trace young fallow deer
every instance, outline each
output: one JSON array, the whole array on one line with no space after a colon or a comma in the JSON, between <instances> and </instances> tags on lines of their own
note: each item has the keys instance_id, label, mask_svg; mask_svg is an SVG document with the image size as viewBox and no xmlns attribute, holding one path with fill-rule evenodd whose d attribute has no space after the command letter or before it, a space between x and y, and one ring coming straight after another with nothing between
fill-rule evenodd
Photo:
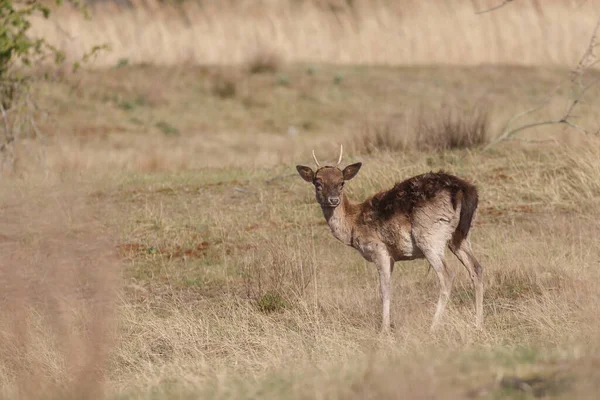
<instances>
[{"instance_id":1,"label":"young fallow deer","mask_svg":"<svg viewBox=\"0 0 600 400\"><path fill-rule=\"evenodd\" d=\"M345 182L355 177L361 167L361 163L350 164L341 170L337 167L341 163L343 151L342 145L336 166L320 166L313 149L312 155L317 166L316 172L306 166L297 165L297 170L301 177L315 186L316 197L334 237L347 245L357 249L366 260L375 263L378 269L382 304L382 331L390 331L391 275L395 261L425 258L437 274L440 286L440 293L431 327L432 331L439 325L451 292L454 274L447 266L444 259L445 247L449 248L466 268L475 287L476 309L476 327L481 328L483 321L483 281L482 268L473 254L469 240L469 231L478 203L478 194L475 186L457 177L441 172L418 175L396 184L389 190L380 192L360 203L351 202L343 191Z\"/></svg>"}]
</instances>

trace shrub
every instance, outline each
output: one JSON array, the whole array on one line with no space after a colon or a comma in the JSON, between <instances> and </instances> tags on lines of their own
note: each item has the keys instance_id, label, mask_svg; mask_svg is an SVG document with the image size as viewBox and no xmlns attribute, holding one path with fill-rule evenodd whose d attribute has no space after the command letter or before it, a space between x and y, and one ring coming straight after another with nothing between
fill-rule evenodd
<instances>
[{"instance_id":1,"label":"shrub","mask_svg":"<svg viewBox=\"0 0 600 400\"><path fill-rule=\"evenodd\" d=\"M264 50L262 51L258 51L248 60L247 65L248 72L252 74L267 73L273 73L279 70L282 62L281 57L275 52L271 50Z\"/></svg>"},{"instance_id":2,"label":"shrub","mask_svg":"<svg viewBox=\"0 0 600 400\"><path fill-rule=\"evenodd\" d=\"M333 79L333 83L336 85L340 85L343 81L343 75L340 73L336 73Z\"/></svg>"},{"instance_id":3,"label":"shrub","mask_svg":"<svg viewBox=\"0 0 600 400\"><path fill-rule=\"evenodd\" d=\"M180 132L177 128L165 121L160 120L162 121L157 122L155 126L165 135L168 136L177 136L181 133Z\"/></svg>"},{"instance_id":4,"label":"shrub","mask_svg":"<svg viewBox=\"0 0 600 400\"><path fill-rule=\"evenodd\" d=\"M267 292L257 301L257 306L260 311L264 313L269 313L281 311L287 306L282 296L275 292Z\"/></svg>"},{"instance_id":5,"label":"shrub","mask_svg":"<svg viewBox=\"0 0 600 400\"><path fill-rule=\"evenodd\" d=\"M40 15L45 18L49 18L51 11L47 1L41 0L0 0L0 122L3 127L3 135L0 139L0 172L6 167L10 170L14 170L15 160L14 146L23 138L39 138L41 134L36 127L35 121L35 112L38 108L29 90L33 77L25 67L35 64L50 56L56 64L61 64L65 59L65 54L48 43L44 38L32 36L30 31L32 18ZM107 46L103 45L94 47L78 61L73 63L73 71L80 67L80 62L85 62ZM66 0L70 3L87 15L85 7L79 0ZM57 5L61 4L64 0L56 0Z\"/></svg>"},{"instance_id":6,"label":"shrub","mask_svg":"<svg viewBox=\"0 0 600 400\"><path fill-rule=\"evenodd\" d=\"M219 71L213 75L211 84L212 86L211 90L213 94L223 99L235 97L237 90L238 77L234 73L226 71Z\"/></svg>"},{"instance_id":7,"label":"shrub","mask_svg":"<svg viewBox=\"0 0 600 400\"><path fill-rule=\"evenodd\" d=\"M396 116L387 117L383 120L373 121L369 121L364 124L360 133L354 138L353 145L354 152L365 154L372 154L381 151L397 152L406 150L412 146L412 140L401 127L406 127L406 123Z\"/></svg>"},{"instance_id":8,"label":"shrub","mask_svg":"<svg viewBox=\"0 0 600 400\"><path fill-rule=\"evenodd\" d=\"M417 147L422 150L443 150L472 148L479 147L487 143L489 138L488 131L488 112L478 107L475 107L469 110L464 110L447 108L433 117L422 113L419 119L415 130Z\"/></svg>"},{"instance_id":9,"label":"shrub","mask_svg":"<svg viewBox=\"0 0 600 400\"><path fill-rule=\"evenodd\" d=\"M488 129L489 112L483 108L475 107L469 110L447 107L443 107L439 110L426 112L422 110L417 113L415 118L404 114L394 114L386 116L382 119L367 122L359 134L354 137L353 144L353 149L355 153L370 154L381 151L398 152L409 150L438 151L481 147L487 143L489 139Z\"/></svg>"},{"instance_id":10,"label":"shrub","mask_svg":"<svg viewBox=\"0 0 600 400\"><path fill-rule=\"evenodd\" d=\"M282 86L289 86L290 82L288 75L282 74L277 77L277 85Z\"/></svg>"}]
</instances>

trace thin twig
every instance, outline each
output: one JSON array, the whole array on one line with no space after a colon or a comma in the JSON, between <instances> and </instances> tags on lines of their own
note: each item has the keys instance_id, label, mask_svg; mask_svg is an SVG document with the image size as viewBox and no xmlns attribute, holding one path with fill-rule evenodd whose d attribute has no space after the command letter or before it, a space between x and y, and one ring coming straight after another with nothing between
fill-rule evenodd
<instances>
[{"instance_id":1,"label":"thin twig","mask_svg":"<svg viewBox=\"0 0 600 400\"><path fill-rule=\"evenodd\" d=\"M529 123L510 129L514 122L521 118L545 107L555 95L557 90L562 86L564 82L559 83L548 95L544 101L539 105L518 114L511 118L506 124L502 134L488 144L483 150L487 150L499 142L510 139L517 133L530 128L546 125L563 124L587 134L589 133L585 128L572 122L572 119L577 118L573 113L577 106L583 103L583 99L588 90L599 82L600 79L596 79L584 86L583 80L585 73L598 62L597 57L594 51L598 44L598 33L600 29L600 17L595 26L589 41L587 48L575 67L569 72L569 79L575 93L573 99L567 103L563 117L548 120Z\"/></svg>"},{"instance_id":2,"label":"thin twig","mask_svg":"<svg viewBox=\"0 0 600 400\"><path fill-rule=\"evenodd\" d=\"M575 76L580 75L588 69L594 66L598 61L594 51L598 44L597 42L598 32L600 28L600 17L595 26L591 36L586 50L580 59L576 67L571 71Z\"/></svg>"},{"instance_id":3,"label":"thin twig","mask_svg":"<svg viewBox=\"0 0 600 400\"><path fill-rule=\"evenodd\" d=\"M558 140L554 138L550 138L548 139L508 139L511 140L519 140L520 142L531 143L558 143Z\"/></svg>"},{"instance_id":4,"label":"thin twig","mask_svg":"<svg viewBox=\"0 0 600 400\"><path fill-rule=\"evenodd\" d=\"M0 153L2 156L0 160L0 173L4 168L5 161L8 161L11 171L13 166L13 156L11 147L11 143L15 140L14 135L11 134L10 127L8 121L8 116L6 111L2 103L0 101L0 112L2 116L4 124L5 135L5 142L0 145Z\"/></svg>"},{"instance_id":5,"label":"thin twig","mask_svg":"<svg viewBox=\"0 0 600 400\"><path fill-rule=\"evenodd\" d=\"M5 137L8 139L10 136L10 131L8 121L8 116L6 111L2 103L0 101L0 112L2 115L5 132Z\"/></svg>"},{"instance_id":6,"label":"thin twig","mask_svg":"<svg viewBox=\"0 0 600 400\"><path fill-rule=\"evenodd\" d=\"M503 134L487 145L484 150L488 149L499 142L505 140L509 139L517 133L534 127L546 125L564 124L580 131L585 134L589 132L584 128L568 120L574 117L571 114L577 105L581 103L581 99L587 90L599 82L600 80L595 80L583 89L577 98L576 98L568 105L567 110L561 118L544 121L535 122L526 124L513 129L508 129L510 122L509 123ZM545 107L546 103L543 103L542 105L528 110L518 115L518 118ZM511 119L513 122L516 118Z\"/></svg>"},{"instance_id":7,"label":"thin twig","mask_svg":"<svg viewBox=\"0 0 600 400\"><path fill-rule=\"evenodd\" d=\"M597 84L600 80L600 79L595 79L595 80L591 82L591 83L584 87L582 89L578 96L574 99L568 108L565 114L565 119L569 117L572 117L571 114L576 105L582 103L582 99L583 97L589 89Z\"/></svg>"},{"instance_id":8,"label":"thin twig","mask_svg":"<svg viewBox=\"0 0 600 400\"><path fill-rule=\"evenodd\" d=\"M0 101L0 112L2 115L4 130L5 141L0 146L0 153L4 153L9 147L14 140L14 136L11 134L8 117L7 113L2 103ZM6 155L2 158L9 158Z\"/></svg>"},{"instance_id":9,"label":"thin twig","mask_svg":"<svg viewBox=\"0 0 600 400\"><path fill-rule=\"evenodd\" d=\"M499 9L505 6L509 3L513 1L514 0L504 0L503 2L499 4L488 9L480 10L481 11L476 11L475 14L482 14L494 11L495 10Z\"/></svg>"},{"instance_id":10,"label":"thin twig","mask_svg":"<svg viewBox=\"0 0 600 400\"><path fill-rule=\"evenodd\" d=\"M502 134L484 147L484 151L488 149L499 142L506 140L522 129L511 130L510 127L518 120L522 118L547 106L552 99L554 95L563 84L565 82L561 82L554 87L542 102L538 105L515 115L506 123ZM523 129L530 128L539 125L545 125L549 123L537 123L535 124L530 124L526 125Z\"/></svg>"}]
</instances>

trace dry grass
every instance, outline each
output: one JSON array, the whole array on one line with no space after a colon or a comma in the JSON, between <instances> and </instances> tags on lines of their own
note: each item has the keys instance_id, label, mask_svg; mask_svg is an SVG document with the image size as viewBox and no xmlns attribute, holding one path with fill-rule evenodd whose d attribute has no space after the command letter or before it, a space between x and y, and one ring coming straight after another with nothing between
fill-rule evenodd
<instances>
[{"instance_id":1,"label":"dry grass","mask_svg":"<svg viewBox=\"0 0 600 400\"><path fill-rule=\"evenodd\" d=\"M375 154L379 152L402 152L418 150L425 151L443 151L455 149L466 149L479 148L488 143L490 137L489 128L489 110L478 107L468 110L453 108L447 105L442 105L439 109L426 111L422 109L412 113L417 115L395 114L385 117L383 121L367 121L362 131L355 136L352 142L353 151L360 154Z\"/></svg>"},{"instance_id":2,"label":"dry grass","mask_svg":"<svg viewBox=\"0 0 600 400\"><path fill-rule=\"evenodd\" d=\"M373 119L365 121L360 132L354 135L352 142L352 151L359 154L374 154L378 152L403 152L409 150L415 149L416 145L415 125L407 121L408 118L403 114L399 115L395 114L394 115L385 117L381 120Z\"/></svg>"},{"instance_id":3,"label":"dry grass","mask_svg":"<svg viewBox=\"0 0 600 400\"><path fill-rule=\"evenodd\" d=\"M212 86L212 93L217 96L223 99L231 98L236 96L238 84L240 78L235 72L219 70L215 72L211 78Z\"/></svg>"},{"instance_id":4,"label":"dry grass","mask_svg":"<svg viewBox=\"0 0 600 400\"><path fill-rule=\"evenodd\" d=\"M252 74L261 73L272 73L277 72L281 65L282 61L279 56L275 51L270 51L263 49L259 49L255 54L251 56L247 62L247 66L248 72Z\"/></svg>"},{"instance_id":5,"label":"dry grass","mask_svg":"<svg viewBox=\"0 0 600 400\"><path fill-rule=\"evenodd\" d=\"M0 226L0 281L2 285L0 324L0 338L2 345L0 356L0 396L4 398L37 399L44 393L44 398L69 399L104 397L104 382L107 377L110 352L115 343L116 324L115 313L119 287L118 272L119 261L115 256L114 247L94 212L92 208L82 205L82 198L74 193L70 185L53 186L41 183L42 190L30 186L32 181L28 185L4 183L2 187Z\"/></svg>"},{"instance_id":6,"label":"dry grass","mask_svg":"<svg viewBox=\"0 0 600 400\"><path fill-rule=\"evenodd\" d=\"M572 65L582 54L581 44L587 42L598 17L598 1L558 0L520 0L492 13L476 15L474 11L499 3L494 0L465 1L363 0L326 2L256 0L206 2L186 1L180 8L159 3L154 0L134 1L135 7L120 7L111 2L97 2L92 11L93 20L87 21L71 10L60 11L58 19L35 21L34 30L62 50L72 59L82 56L87 49L102 43L110 45L111 51L98 58L93 66L115 66L125 59L131 64L178 65L183 64L244 64L258 59L259 70L264 65L271 66L273 59L295 62L395 65L436 64L467 64ZM266 64L263 55L268 55Z\"/></svg>"},{"instance_id":7,"label":"dry grass","mask_svg":"<svg viewBox=\"0 0 600 400\"><path fill-rule=\"evenodd\" d=\"M103 191L103 198L133 204L126 210L136 235L127 234L130 288L124 318L128 322L114 367L119 371L119 390L139 399L152 387L164 396L196 395L217 398L279 398L284 395L294 398L417 398L436 397L463 398L468 391L491 387L493 392L511 389L493 385L498 373L524 380L534 373L551 396L574 392L577 385L591 383L589 372L577 366L589 362L596 363L595 318L600 302L595 285L600 277L595 239L600 227L593 217L598 210L599 184L587 178L599 173L598 151L556 150L549 154L519 150L490 156L453 153L427 159L423 154L399 159L381 155L365 160L365 169L349 187L352 198L359 198L404 176L442 167L474 180L482 190L482 205L472 239L486 271L486 329L480 333L473 328L473 297L469 279L457 262L451 261L458 276L449 312L440 333L431 337L427 332L437 294L437 283L423 261L399 264L394 277L393 311L396 328L391 338L378 337L379 305L375 270L354 252L335 242L323 223L309 186L292 177L265 183L266 178L283 173L281 169L234 172L215 183L209 172L171 174L168 179L141 176L125 199L120 188Z\"/></svg>"},{"instance_id":8,"label":"dry grass","mask_svg":"<svg viewBox=\"0 0 600 400\"><path fill-rule=\"evenodd\" d=\"M568 71L561 69L507 67L425 67L375 68L327 66L283 65L279 73L287 77L289 84L283 87L273 74L247 74L245 67L180 67L172 68L126 67L95 72L83 71L60 83L46 83L38 89L43 98L39 105L52 117L38 120L39 127L47 136L45 162L50 171L67 174L115 169L148 172L185 170L226 165L240 167L271 167L283 164L292 164L315 148L334 152L341 141L355 155L370 154L375 150L402 151L413 147L421 118L430 118L433 123L443 116L448 104L452 104L451 111L481 126L469 110L481 109L481 104L493 105L483 109L488 119L486 130L491 138L496 136L512 116L540 103L557 82L567 76ZM586 142L578 131L564 126L551 126L532 129L519 134L517 138L527 140L553 140L575 146ZM600 104L600 85L588 92L578 112L578 123L594 132L600 125L596 111ZM554 118L563 114L570 92L562 91L544 108L523 118L523 123ZM20 155L17 170L26 172L39 161L28 159L39 153L25 141L17 151ZM235 86L235 97L219 96L216 88L231 80ZM356 142L355 137L364 134L368 143ZM341 83L335 84L335 76L344 76ZM512 142L501 143L500 147L513 146ZM589 79L597 79L600 75L592 73ZM381 144L377 143L377 135L382 135Z\"/></svg>"},{"instance_id":9,"label":"dry grass","mask_svg":"<svg viewBox=\"0 0 600 400\"><path fill-rule=\"evenodd\" d=\"M280 71L289 77L290 86L277 85L272 74L241 74L235 97L223 98L212 93L213 70L189 67L172 69L127 67L75 76L67 83L49 84L39 89L56 120L42 125L49 134L45 168L41 172L28 163L24 149L17 149L21 162L16 178L0 180L0 277L5 288L0 329L4 346L0 356L0 394L8 398L42 388L49 395L88 397L98 392L115 399L179 398L351 399L462 398L483 392L492 397L594 398L598 389L600 344L597 339L600 271L597 245L600 186L600 146L596 137L580 138L570 129L533 130L526 138L554 138L558 143L507 142L487 152L465 149L358 152L349 145L355 131L368 118L389 120L397 113L416 116L424 103L432 113L450 102L467 111L484 93L492 131L513 113L531 106L566 71L516 68L348 68L317 66L308 75L306 66L283 65ZM455 260L449 261L457 276L451 302L438 335L427 334L438 292L436 279L422 260L398 264L394 274L393 319L396 327L391 336L379 336L380 314L376 271L354 251L333 240L314 200L312 189L295 174L294 164L311 162L310 149L315 146L321 159L333 159L340 141L347 145L346 162L363 161L362 171L345 189L356 201L411 175L441 168L474 181L480 189L481 202L471 241L484 267L486 286L484 331L474 330L473 292L467 275ZM596 95L591 97L578 122L593 126ZM554 103L531 118L562 110L562 93ZM160 120L179 130L179 135L168 135L155 127ZM116 241L120 263L109 257ZM114 271L121 265L122 293ZM338 72L345 77L338 85L331 81ZM284 129L291 125L298 128L294 136Z\"/></svg>"},{"instance_id":10,"label":"dry grass","mask_svg":"<svg viewBox=\"0 0 600 400\"><path fill-rule=\"evenodd\" d=\"M489 124L489 111L478 107L468 110L461 110L455 109L445 106L440 110L436 110L435 114L429 116L422 114L419 123L415 130L416 134L416 146L424 151L459 149L465 149L481 147L487 143L490 135L488 130Z\"/></svg>"}]
</instances>

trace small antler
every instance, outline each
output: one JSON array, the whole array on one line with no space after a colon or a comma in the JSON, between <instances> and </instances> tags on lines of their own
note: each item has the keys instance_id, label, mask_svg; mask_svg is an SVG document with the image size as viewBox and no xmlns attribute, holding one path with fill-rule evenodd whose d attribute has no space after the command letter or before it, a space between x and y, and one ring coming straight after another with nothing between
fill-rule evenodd
<instances>
[{"instance_id":1,"label":"small antler","mask_svg":"<svg viewBox=\"0 0 600 400\"><path fill-rule=\"evenodd\" d=\"M343 154L343 145L340 145L340 153L338 161L336 165L337 166L341 163Z\"/></svg>"},{"instance_id":2,"label":"small antler","mask_svg":"<svg viewBox=\"0 0 600 400\"><path fill-rule=\"evenodd\" d=\"M313 149L312 154L313 158L318 168L320 168L321 167L316 157L315 152Z\"/></svg>"}]
</instances>

